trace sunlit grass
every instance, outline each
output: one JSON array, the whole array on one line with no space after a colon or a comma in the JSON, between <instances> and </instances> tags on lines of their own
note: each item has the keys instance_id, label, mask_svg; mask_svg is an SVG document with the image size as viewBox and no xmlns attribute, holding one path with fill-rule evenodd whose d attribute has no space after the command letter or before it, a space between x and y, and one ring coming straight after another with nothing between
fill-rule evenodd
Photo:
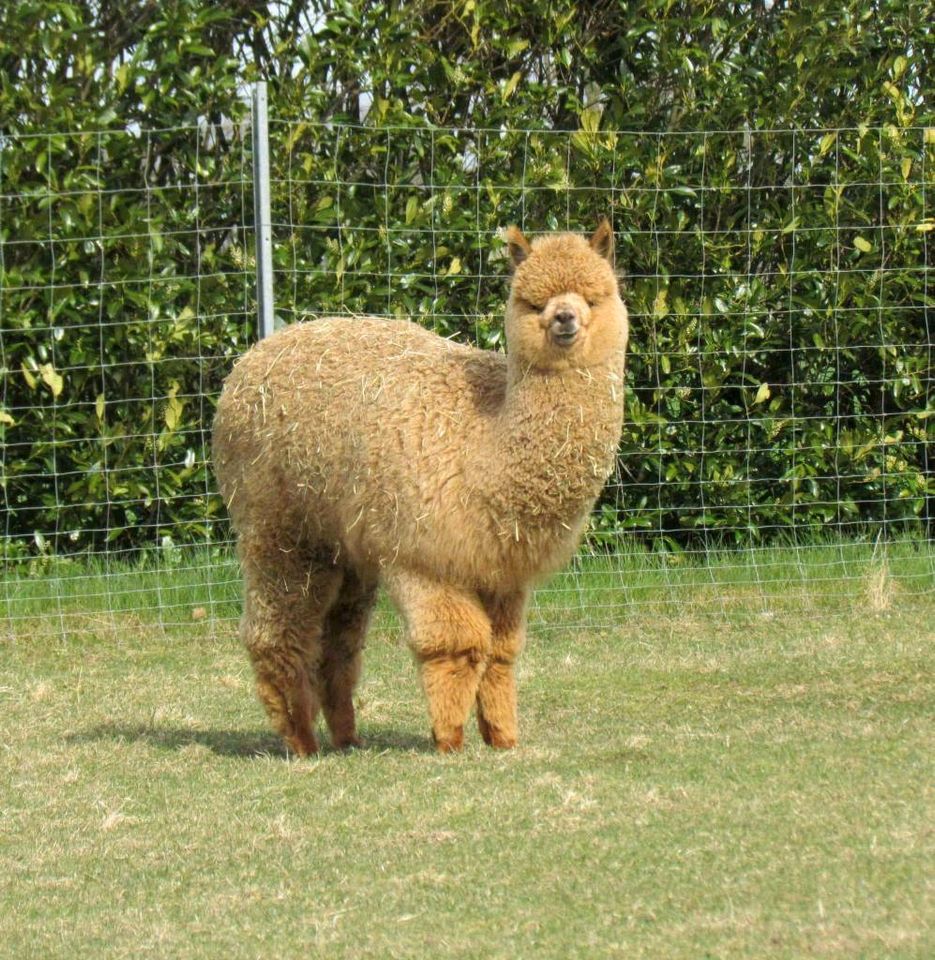
<instances>
[{"instance_id":1,"label":"sunlit grass","mask_svg":"<svg viewBox=\"0 0 935 960\"><path fill-rule=\"evenodd\" d=\"M686 559L630 553L618 558L586 558L540 593L519 672L522 745L514 753L492 753L472 730L462 756L435 755L415 672L392 613L383 605L372 632L357 704L367 749L296 762L268 731L236 633L239 590L236 565L224 555L127 569L78 566L5 582L0 655L0 954L13 957L459 957L468 958L929 957L935 949L932 875L935 765L932 555L923 544L832 546Z\"/></svg>"}]
</instances>

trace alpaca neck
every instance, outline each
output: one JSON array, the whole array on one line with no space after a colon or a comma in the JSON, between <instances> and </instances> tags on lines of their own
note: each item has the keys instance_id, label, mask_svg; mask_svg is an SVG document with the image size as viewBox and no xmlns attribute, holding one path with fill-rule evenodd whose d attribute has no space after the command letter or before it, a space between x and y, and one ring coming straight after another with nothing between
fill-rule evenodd
<instances>
[{"instance_id":1,"label":"alpaca neck","mask_svg":"<svg viewBox=\"0 0 935 960\"><path fill-rule=\"evenodd\" d=\"M522 364L521 358L508 357L507 391L501 412L496 422L492 462L498 469L489 472L487 486L496 488L493 498L515 522L567 524L589 509L612 467L621 428L623 411L622 354L618 364L615 360L585 369L543 370Z\"/></svg>"}]
</instances>

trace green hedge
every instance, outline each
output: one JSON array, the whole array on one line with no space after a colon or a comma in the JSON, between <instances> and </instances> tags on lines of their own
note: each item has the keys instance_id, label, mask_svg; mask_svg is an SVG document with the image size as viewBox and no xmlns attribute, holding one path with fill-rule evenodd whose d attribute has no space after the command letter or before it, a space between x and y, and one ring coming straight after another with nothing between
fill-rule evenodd
<instances>
[{"instance_id":1,"label":"green hedge","mask_svg":"<svg viewBox=\"0 0 935 960\"><path fill-rule=\"evenodd\" d=\"M594 537L614 542L623 530L672 543L765 541L807 528L919 527L932 517L926 426L932 411L932 295L926 272L932 255L935 123L924 65L935 57L923 3L892 3L878 16L856 3L741 4L422 3L388 6L348 3L280 6L178 2L95 12L67 3L23 3L0 14L0 67L0 329L3 550L9 556L223 539L227 535L206 457L212 402L227 368L253 338L252 145L244 124L246 86L260 75L270 78L277 302L281 317L343 311L412 315L441 331L496 349L506 283L497 229L513 221L530 230L589 229L598 215L611 215L633 326L626 426L617 478L595 518Z\"/></svg>"},{"instance_id":2,"label":"green hedge","mask_svg":"<svg viewBox=\"0 0 935 960\"><path fill-rule=\"evenodd\" d=\"M281 130L287 148L277 151L279 178L292 184L287 207L276 210L280 303L286 314L344 309L416 316L443 333L462 335L490 347L499 343L505 282L497 226L515 220L544 229L587 229L603 211L612 213L633 327L627 412L618 483L610 487L601 525L608 530L646 531L683 539L700 530L727 539L767 538L790 527L909 521L924 514L926 493L925 441L931 391L930 336L925 327L926 247L921 169L934 150L922 129L676 134L458 132L404 128L371 131L293 124Z\"/></svg>"}]
</instances>

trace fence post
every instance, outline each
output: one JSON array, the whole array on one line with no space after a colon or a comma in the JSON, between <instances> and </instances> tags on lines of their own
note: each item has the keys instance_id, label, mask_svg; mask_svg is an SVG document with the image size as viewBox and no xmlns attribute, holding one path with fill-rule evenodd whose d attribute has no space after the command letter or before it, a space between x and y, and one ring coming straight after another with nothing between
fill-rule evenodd
<instances>
[{"instance_id":1,"label":"fence post","mask_svg":"<svg viewBox=\"0 0 935 960\"><path fill-rule=\"evenodd\" d=\"M253 171L258 319L258 334L261 339L272 334L274 327L274 307L270 194L270 178L267 99L267 83L259 80L254 86L252 119L253 141Z\"/></svg>"}]
</instances>

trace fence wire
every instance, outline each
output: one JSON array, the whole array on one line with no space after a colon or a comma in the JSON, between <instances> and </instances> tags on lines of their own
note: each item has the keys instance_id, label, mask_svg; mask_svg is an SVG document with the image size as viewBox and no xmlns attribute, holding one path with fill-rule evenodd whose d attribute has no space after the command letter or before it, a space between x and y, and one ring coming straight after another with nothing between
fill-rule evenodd
<instances>
[{"instance_id":1,"label":"fence wire","mask_svg":"<svg viewBox=\"0 0 935 960\"><path fill-rule=\"evenodd\" d=\"M529 233L591 229L599 216L610 216L632 326L625 427L617 469L595 511L584 548L572 568L539 592L534 618L539 627L610 629L640 616L830 615L857 602L882 612L902 596L935 594L929 430L933 390L930 261L935 225L930 205L935 134L930 128L704 131L681 133L430 128L284 122L270 120L274 294L278 324L330 314L404 316L485 349L502 349L502 315L508 280L500 229L515 222ZM2 585L0 618L12 634L60 636L143 625L227 631L238 615L239 580L228 528L209 465L210 425L219 386L234 360L257 338L252 134L248 123L4 137L0 145L0 468Z\"/></svg>"}]
</instances>

